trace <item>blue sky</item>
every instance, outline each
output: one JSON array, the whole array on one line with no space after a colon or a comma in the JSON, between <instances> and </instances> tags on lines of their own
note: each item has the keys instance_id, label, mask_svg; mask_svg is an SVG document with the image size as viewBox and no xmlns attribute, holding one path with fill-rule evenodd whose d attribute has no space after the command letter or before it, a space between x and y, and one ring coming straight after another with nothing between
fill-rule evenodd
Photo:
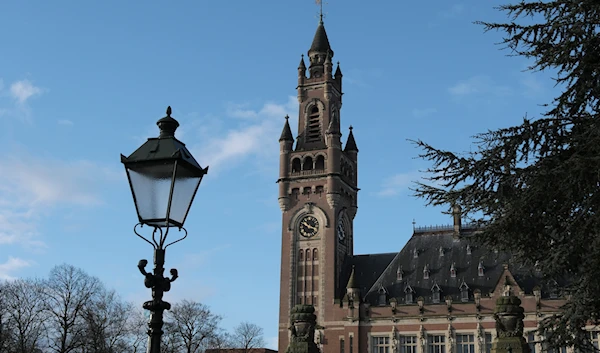
<instances>
[{"instance_id":1,"label":"blue sky","mask_svg":"<svg viewBox=\"0 0 600 353\"><path fill-rule=\"evenodd\" d=\"M223 324L228 329L245 320L262 325L270 347L276 347L279 283L281 213L277 203L278 140L286 113L290 115L294 133L297 122L296 80L299 55L307 52L317 25L317 7L313 1L107 1L3 1L1 5L0 115L0 279L47 275L49 268L64 262L80 267L120 292L125 299L140 303L151 298L136 267L139 259L152 257L152 249L132 233L137 218L119 154L130 154L148 137L157 136L156 122L170 105L181 126L176 135L186 143L202 166L210 166L187 219L188 239L167 249L166 268L177 267L181 275L165 298L173 302L185 298L203 302L224 317ZM534 118L540 111L538 104L550 101L553 84L548 74L523 72L529 62L498 49L499 33L484 33L474 20L505 20L505 15L492 8L499 2L434 0L428 2L331 0L325 4L325 28L344 75L344 104L340 121L345 129L352 124L359 149L359 209L355 223L355 254L399 251L411 235L413 218L418 226L450 223L440 208L425 207L423 201L413 198L408 188L427 164L416 158L418 151L406 139L421 139L455 151L467 151L474 133L519 123L526 112Z\"/></svg>"}]
</instances>

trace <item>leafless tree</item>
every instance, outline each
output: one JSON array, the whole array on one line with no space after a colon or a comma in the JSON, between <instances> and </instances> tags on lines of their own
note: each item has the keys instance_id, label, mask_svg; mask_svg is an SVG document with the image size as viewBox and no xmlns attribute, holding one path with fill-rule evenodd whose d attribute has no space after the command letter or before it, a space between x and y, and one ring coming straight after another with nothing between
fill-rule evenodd
<instances>
[{"instance_id":1,"label":"leafless tree","mask_svg":"<svg viewBox=\"0 0 600 353\"><path fill-rule=\"evenodd\" d=\"M225 352L232 348L234 348L230 334L229 334L221 329L219 329L213 336L208 339L205 345L207 349L212 349L218 352Z\"/></svg>"},{"instance_id":2,"label":"leafless tree","mask_svg":"<svg viewBox=\"0 0 600 353\"><path fill-rule=\"evenodd\" d=\"M133 307L131 315L129 317L129 323L128 321L129 329L128 328L129 336L129 351L132 353L144 353L146 350L148 338L147 332L148 328L147 324L148 322L148 318L144 316L144 312L140 309Z\"/></svg>"},{"instance_id":3,"label":"leafless tree","mask_svg":"<svg viewBox=\"0 0 600 353\"><path fill-rule=\"evenodd\" d=\"M125 352L128 348L129 344L128 339L131 332L130 322L129 318L134 314L133 309L133 305L122 301L114 290L109 290L101 289L84 307L83 313L84 329L84 337L85 353L108 353Z\"/></svg>"},{"instance_id":4,"label":"leafless tree","mask_svg":"<svg viewBox=\"0 0 600 353\"><path fill-rule=\"evenodd\" d=\"M252 323L247 322L243 322L236 327L235 328L232 337L232 342L235 346L235 348L239 348L243 350L243 353L251 353L254 349L264 347L265 341L263 335L263 329L257 325Z\"/></svg>"},{"instance_id":5,"label":"leafless tree","mask_svg":"<svg viewBox=\"0 0 600 353\"><path fill-rule=\"evenodd\" d=\"M90 276L83 271L71 265L64 264L55 267L51 270L45 286L45 307L49 315L48 324L48 344L51 350L56 353L70 353L84 346L85 323L83 315L86 306L92 303L94 295L102 289L102 285L98 278Z\"/></svg>"},{"instance_id":6,"label":"leafless tree","mask_svg":"<svg viewBox=\"0 0 600 353\"><path fill-rule=\"evenodd\" d=\"M203 351L204 346L210 338L217 334L218 327L221 317L212 313L208 306L194 301L184 300L179 303L174 304L166 316L171 323L171 329L175 335L181 342L184 348L184 353L197 353Z\"/></svg>"},{"instance_id":7,"label":"leafless tree","mask_svg":"<svg viewBox=\"0 0 600 353\"><path fill-rule=\"evenodd\" d=\"M35 280L29 280L20 279L7 282L3 286L0 300L3 312L1 321L3 342L4 347L0 346L2 352L17 353L29 353L35 351L39 347L45 331L45 315L43 297L43 291L39 281Z\"/></svg>"}]
</instances>

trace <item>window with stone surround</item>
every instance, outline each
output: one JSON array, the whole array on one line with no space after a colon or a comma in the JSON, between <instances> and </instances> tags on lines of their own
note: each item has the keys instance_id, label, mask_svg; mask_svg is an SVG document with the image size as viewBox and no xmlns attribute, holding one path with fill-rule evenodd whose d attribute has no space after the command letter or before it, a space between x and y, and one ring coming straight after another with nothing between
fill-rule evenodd
<instances>
[{"instance_id":1,"label":"window with stone surround","mask_svg":"<svg viewBox=\"0 0 600 353\"><path fill-rule=\"evenodd\" d=\"M533 332L528 332L526 338L527 336L527 341L530 348L530 353L539 353L536 348L535 333Z\"/></svg>"},{"instance_id":2,"label":"window with stone surround","mask_svg":"<svg viewBox=\"0 0 600 353\"><path fill-rule=\"evenodd\" d=\"M485 333L485 353L491 353L492 343L492 334L490 333Z\"/></svg>"},{"instance_id":3,"label":"window with stone surround","mask_svg":"<svg viewBox=\"0 0 600 353\"><path fill-rule=\"evenodd\" d=\"M400 336L399 339L399 347L400 353L417 353L417 336Z\"/></svg>"},{"instance_id":4,"label":"window with stone surround","mask_svg":"<svg viewBox=\"0 0 600 353\"><path fill-rule=\"evenodd\" d=\"M372 336L371 339L371 353L392 353L391 350L390 337L388 336Z\"/></svg>"},{"instance_id":5,"label":"window with stone surround","mask_svg":"<svg viewBox=\"0 0 600 353\"><path fill-rule=\"evenodd\" d=\"M428 335L427 338L427 353L444 353L446 352L445 347L446 349L445 342L445 336L443 335Z\"/></svg>"},{"instance_id":6,"label":"window with stone surround","mask_svg":"<svg viewBox=\"0 0 600 353\"><path fill-rule=\"evenodd\" d=\"M591 331L590 334L590 340L596 350L598 350L600 345L599 344L600 335L600 331Z\"/></svg>"},{"instance_id":7,"label":"window with stone surround","mask_svg":"<svg viewBox=\"0 0 600 353\"><path fill-rule=\"evenodd\" d=\"M340 338L340 353L345 353L345 343L344 338Z\"/></svg>"},{"instance_id":8,"label":"window with stone surround","mask_svg":"<svg viewBox=\"0 0 600 353\"><path fill-rule=\"evenodd\" d=\"M456 349L457 353L475 353L475 339L473 334L456 334Z\"/></svg>"},{"instance_id":9,"label":"window with stone surround","mask_svg":"<svg viewBox=\"0 0 600 353\"><path fill-rule=\"evenodd\" d=\"M353 353L353 337L351 334L349 337L349 353Z\"/></svg>"}]
</instances>

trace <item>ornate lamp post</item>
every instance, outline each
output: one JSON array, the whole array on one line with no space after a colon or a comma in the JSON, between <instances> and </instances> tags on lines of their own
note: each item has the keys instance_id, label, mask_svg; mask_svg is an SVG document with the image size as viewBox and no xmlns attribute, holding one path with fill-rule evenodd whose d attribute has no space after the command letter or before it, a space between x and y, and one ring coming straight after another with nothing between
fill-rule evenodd
<instances>
[{"instance_id":1,"label":"ornate lamp post","mask_svg":"<svg viewBox=\"0 0 600 353\"><path fill-rule=\"evenodd\" d=\"M142 307L151 312L148 334L149 336L148 353L160 353L163 319L163 312L170 309L170 304L162 300L164 292L170 291L171 283L179 276L176 269L170 269L171 278L164 277L165 248L187 237L187 232L183 226L192 203L203 176L208 172L208 166L203 170L182 142L176 139L174 135L179 123L171 117L171 107L167 107L167 116L160 119L157 123L160 130L159 137L149 139L128 157L121 155L121 161L125 166L139 221L134 228L135 234L150 244L154 249L154 268L152 274L145 271L148 261L144 259L139 261L138 268L145 278L145 286L152 289L152 300L145 302ZM169 243L166 242L169 231L173 226L184 231L183 237ZM137 228L146 225L153 228L151 240L139 234Z\"/></svg>"}]
</instances>

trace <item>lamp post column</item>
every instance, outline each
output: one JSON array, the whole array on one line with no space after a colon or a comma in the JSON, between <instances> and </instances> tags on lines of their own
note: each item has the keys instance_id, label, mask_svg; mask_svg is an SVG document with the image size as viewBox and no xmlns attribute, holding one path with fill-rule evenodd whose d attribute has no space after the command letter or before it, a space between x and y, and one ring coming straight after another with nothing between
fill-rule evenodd
<instances>
[{"instance_id":1,"label":"lamp post column","mask_svg":"<svg viewBox=\"0 0 600 353\"><path fill-rule=\"evenodd\" d=\"M169 292L172 283L178 276L176 269L171 269L170 272L172 276L171 278L164 277L164 269L165 249L157 248L154 252L154 266L153 273L147 273L144 268L147 264L147 260L140 260L138 267L145 278L144 282L146 287L152 289L152 300L144 303L143 308L151 312L151 316L148 325L149 328L148 333L149 336L147 353L160 353L161 339L163 333L162 328L164 323L163 318L164 310L169 310L171 306L168 302L162 300L164 292Z\"/></svg>"}]
</instances>

